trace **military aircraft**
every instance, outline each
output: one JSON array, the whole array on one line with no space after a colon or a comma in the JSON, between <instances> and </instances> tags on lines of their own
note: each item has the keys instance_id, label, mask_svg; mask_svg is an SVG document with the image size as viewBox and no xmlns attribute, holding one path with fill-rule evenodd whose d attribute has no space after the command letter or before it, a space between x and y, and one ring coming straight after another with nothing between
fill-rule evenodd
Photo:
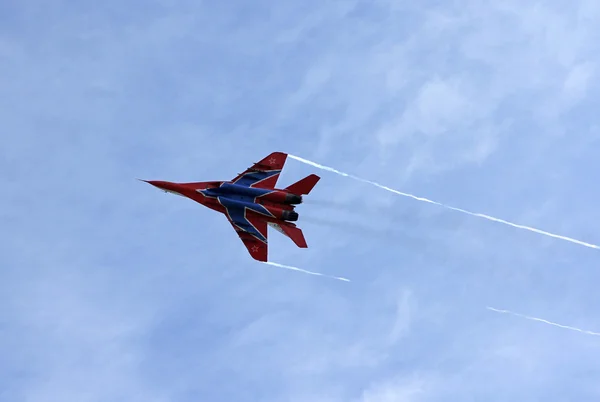
<instances>
[{"instance_id":1,"label":"military aircraft","mask_svg":"<svg viewBox=\"0 0 600 402\"><path fill-rule=\"evenodd\" d=\"M287 159L287 153L274 152L238 175L232 181L218 181L183 183L176 183L165 181L154 181L142 180L164 191L189 198L209 208L224 214L254 259L266 262L268 254L268 236L267 225L271 226L288 237L300 248L306 248L307 244L302 231L292 222L298 220L299 215L294 209L296 205L302 203L304 195L308 195L320 179L318 175L312 174L283 189L275 188L277 181Z\"/></svg>"}]
</instances>

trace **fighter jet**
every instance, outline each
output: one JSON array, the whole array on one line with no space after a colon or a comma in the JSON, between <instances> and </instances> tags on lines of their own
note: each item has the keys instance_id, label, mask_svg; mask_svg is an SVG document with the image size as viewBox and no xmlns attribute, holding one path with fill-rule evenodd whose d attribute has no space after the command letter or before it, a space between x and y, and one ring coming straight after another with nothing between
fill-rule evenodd
<instances>
[{"instance_id":1,"label":"fighter jet","mask_svg":"<svg viewBox=\"0 0 600 402\"><path fill-rule=\"evenodd\" d=\"M256 260L266 262L268 257L268 237L267 224L288 237L300 248L306 248L307 244L302 231L292 222L297 221L299 216L294 208L303 201L303 195L308 195L320 179L318 175L312 174L283 189L275 188L279 177L287 158L287 153L274 152L238 175L232 181L217 181L181 183L142 180L166 192L189 198L211 209L224 214L252 257Z\"/></svg>"}]
</instances>

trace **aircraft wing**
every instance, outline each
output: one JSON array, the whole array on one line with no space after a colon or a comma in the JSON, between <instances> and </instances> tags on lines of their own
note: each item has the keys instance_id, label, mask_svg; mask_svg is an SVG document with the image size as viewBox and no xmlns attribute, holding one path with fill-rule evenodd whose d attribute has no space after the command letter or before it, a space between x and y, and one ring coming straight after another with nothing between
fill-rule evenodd
<instances>
[{"instance_id":1,"label":"aircraft wing","mask_svg":"<svg viewBox=\"0 0 600 402\"><path fill-rule=\"evenodd\" d=\"M250 187L272 189L276 186L279 176L285 164L287 157L287 153L277 152L272 153L241 173L232 180L233 183Z\"/></svg>"},{"instance_id":2,"label":"aircraft wing","mask_svg":"<svg viewBox=\"0 0 600 402\"><path fill-rule=\"evenodd\" d=\"M232 215L228 213L225 214L239 237L246 247L252 258L259 261L266 262L268 254L268 235L267 222L255 214L250 211L246 211L242 214L236 214Z\"/></svg>"}]
</instances>

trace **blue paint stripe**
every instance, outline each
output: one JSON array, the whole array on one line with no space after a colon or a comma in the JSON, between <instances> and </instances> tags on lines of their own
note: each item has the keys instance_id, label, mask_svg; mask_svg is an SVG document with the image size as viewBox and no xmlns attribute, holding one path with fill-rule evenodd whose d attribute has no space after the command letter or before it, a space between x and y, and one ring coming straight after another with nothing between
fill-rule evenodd
<instances>
[{"instance_id":1,"label":"blue paint stripe","mask_svg":"<svg viewBox=\"0 0 600 402\"><path fill-rule=\"evenodd\" d=\"M246 219L245 214L246 209L256 212L260 214L264 214L268 216L272 216L266 208L263 205L244 202L240 202L229 198L220 196L218 199L221 204L226 208L228 215L233 222L247 232L255 236L266 243L268 239L259 231Z\"/></svg>"},{"instance_id":2,"label":"blue paint stripe","mask_svg":"<svg viewBox=\"0 0 600 402\"><path fill-rule=\"evenodd\" d=\"M282 170L272 170L274 171L258 172L250 172L246 173L239 178L235 183L236 184L248 187L259 181L261 181L273 176L280 174Z\"/></svg>"}]
</instances>

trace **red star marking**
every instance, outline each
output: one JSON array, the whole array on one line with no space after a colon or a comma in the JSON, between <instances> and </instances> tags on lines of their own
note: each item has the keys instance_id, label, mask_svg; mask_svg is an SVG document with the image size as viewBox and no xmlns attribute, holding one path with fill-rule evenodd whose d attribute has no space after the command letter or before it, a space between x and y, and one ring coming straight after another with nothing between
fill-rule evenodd
<instances>
[{"instance_id":1,"label":"red star marking","mask_svg":"<svg viewBox=\"0 0 600 402\"><path fill-rule=\"evenodd\" d=\"M252 252L256 253L257 251L258 253L259 247L255 245L251 248Z\"/></svg>"},{"instance_id":2,"label":"red star marking","mask_svg":"<svg viewBox=\"0 0 600 402\"><path fill-rule=\"evenodd\" d=\"M269 160L269 164L272 165L276 164L276 162L277 162L275 158L270 158Z\"/></svg>"}]
</instances>

